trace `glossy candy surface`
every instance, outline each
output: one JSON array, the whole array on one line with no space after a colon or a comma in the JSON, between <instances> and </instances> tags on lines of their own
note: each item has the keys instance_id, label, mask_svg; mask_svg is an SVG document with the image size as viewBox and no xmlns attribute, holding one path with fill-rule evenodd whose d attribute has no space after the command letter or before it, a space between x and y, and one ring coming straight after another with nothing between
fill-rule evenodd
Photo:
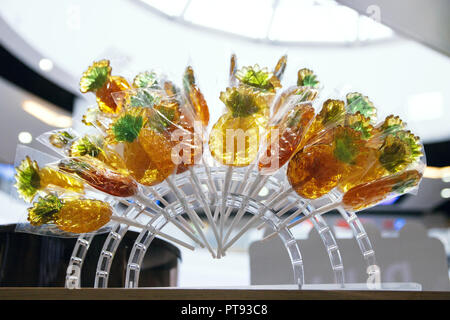
<instances>
[{"instance_id":1,"label":"glossy candy surface","mask_svg":"<svg viewBox=\"0 0 450 320\"><path fill-rule=\"evenodd\" d=\"M61 171L73 174L77 176L94 188L111 195L121 197L129 197L134 195L138 192L138 187L134 180L129 177L122 174L107 166L97 159L84 157L78 158L70 158L59 161L57 166Z\"/></svg>"},{"instance_id":2,"label":"glossy candy surface","mask_svg":"<svg viewBox=\"0 0 450 320\"><path fill-rule=\"evenodd\" d=\"M196 115L205 127L208 125L210 116L208 106L204 97L200 90L197 86L195 80L194 73L192 67L187 67L183 79L183 83L186 94L188 99L190 103L193 107Z\"/></svg>"},{"instance_id":3,"label":"glossy candy surface","mask_svg":"<svg viewBox=\"0 0 450 320\"><path fill-rule=\"evenodd\" d=\"M358 211L376 204L386 199L390 194L403 194L409 189L417 185L421 178L422 174L415 170L409 170L402 173L389 176L383 178L359 185L349 190L343 197L343 205L346 210L353 211Z\"/></svg>"},{"instance_id":4,"label":"glossy candy surface","mask_svg":"<svg viewBox=\"0 0 450 320\"><path fill-rule=\"evenodd\" d=\"M266 139L266 149L258 163L258 167L260 171L266 174L274 172L283 166L292 156L297 149L314 116L314 108L309 104L297 104L282 117L277 123L270 126L269 127Z\"/></svg>"},{"instance_id":5,"label":"glossy candy surface","mask_svg":"<svg viewBox=\"0 0 450 320\"><path fill-rule=\"evenodd\" d=\"M95 231L99 229L110 221L112 214L112 208L106 203L98 200L84 199L79 198L59 199L56 195L51 194L39 198L28 211L28 221L33 225L38 225L53 223L61 230L73 233L86 233Z\"/></svg>"},{"instance_id":6,"label":"glossy candy surface","mask_svg":"<svg viewBox=\"0 0 450 320\"><path fill-rule=\"evenodd\" d=\"M261 135L265 131L268 119L268 111L265 98L257 91L248 86L238 86L240 87L229 88L219 96L226 106L228 111L223 115L219 119L213 126L210 135L209 142L209 146L212 156L222 164L234 166L248 166L257 156Z\"/></svg>"},{"instance_id":7,"label":"glossy candy surface","mask_svg":"<svg viewBox=\"0 0 450 320\"><path fill-rule=\"evenodd\" d=\"M15 186L20 197L26 201L31 202L37 193L44 190L65 190L77 193L84 193L84 188L82 182L69 176L69 175L63 173L55 170L49 167L39 168L37 162L32 160L27 156L16 169L17 172L15 176L16 182Z\"/></svg>"},{"instance_id":8,"label":"glossy candy surface","mask_svg":"<svg viewBox=\"0 0 450 320\"><path fill-rule=\"evenodd\" d=\"M100 111L106 114L116 114L120 112L121 106L116 104L112 94L118 92L128 90L130 86L125 78L118 76L111 76L111 71L110 62L107 60L100 60L102 61L95 62L84 72L80 82L80 90L82 93L91 92L95 93L98 106Z\"/></svg>"}]
</instances>

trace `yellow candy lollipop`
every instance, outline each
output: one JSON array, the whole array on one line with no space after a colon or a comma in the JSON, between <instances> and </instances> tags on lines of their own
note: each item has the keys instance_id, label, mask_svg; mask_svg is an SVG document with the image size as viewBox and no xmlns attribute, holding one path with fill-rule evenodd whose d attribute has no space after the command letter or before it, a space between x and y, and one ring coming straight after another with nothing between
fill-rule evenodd
<instances>
[{"instance_id":1,"label":"yellow candy lollipop","mask_svg":"<svg viewBox=\"0 0 450 320\"><path fill-rule=\"evenodd\" d=\"M65 190L77 193L84 193L84 186L80 181L60 172L47 167L40 169L36 161L33 161L27 156L16 169L17 172L15 176L16 182L15 186L17 189L19 196L28 202L31 202L37 193L44 190L59 190L57 191Z\"/></svg>"},{"instance_id":2,"label":"yellow candy lollipop","mask_svg":"<svg viewBox=\"0 0 450 320\"><path fill-rule=\"evenodd\" d=\"M159 112L146 108L133 108L126 111L113 122L108 130L109 140L113 143L122 143L124 148L123 157L127 168L133 177L140 183L149 186L157 184L165 180L175 169L175 165L172 160L171 155L172 145L166 129L170 124L167 117L162 116Z\"/></svg>"},{"instance_id":3,"label":"yellow candy lollipop","mask_svg":"<svg viewBox=\"0 0 450 320\"><path fill-rule=\"evenodd\" d=\"M35 202L32 207L28 209L28 220L32 225L39 226L45 224L55 224L61 230L73 233L86 233L95 231L99 229L110 221L112 214L112 210L110 206L103 201L79 198L71 198L59 199L55 194L50 194L40 198Z\"/></svg>"},{"instance_id":4,"label":"yellow candy lollipop","mask_svg":"<svg viewBox=\"0 0 450 320\"><path fill-rule=\"evenodd\" d=\"M247 166L254 160L258 152L260 137L267 125L268 118L267 114L268 110L266 101L261 93L255 90L250 87L242 85L234 88L229 88L224 92L221 93L220 98L227 107L228 112L221 116L214 125L211 131L209 141L209 146L212 156L218 161L223 164L233 166Z\"/></svg>"},{"instance_id":5,"label":"yellow candy lollipop","mask_svg":"<svg viewBox=\"0 0 450 320\"><path fill-rule=\"evenodd\" d=\"M110 62L107 60L103 60L93 63L83 75L80 81L80 90L82 93L91 92L95 92L96 98L100 111L106 114L116 114L120 112L121 106L117 105L113 98L112 93L128 90L130 86L125 78L118 76L111 76L111 71Z\"/></svg>"}]
</instances>

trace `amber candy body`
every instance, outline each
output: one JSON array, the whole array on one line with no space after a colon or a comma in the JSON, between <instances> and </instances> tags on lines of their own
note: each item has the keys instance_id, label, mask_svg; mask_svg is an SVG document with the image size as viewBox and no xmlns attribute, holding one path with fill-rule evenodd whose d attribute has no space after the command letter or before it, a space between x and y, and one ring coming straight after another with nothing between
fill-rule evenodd
<instances>
[{"instance_id":1,"label":"amber candy body","mask_svg":"<svg viewBox=\"0 0 450 320\"><path fill-rule=\"evenodd\" d=\"M287 175L289 182L294 190L301 196L308 199L316 199L326 194L336 187L342 175L343 170L342 163L336 159L333 153L333 147L329 145L314 145L296 153L289 163L287 171Z\"/></svg>"},{"instance_id":2,"label":"amber candy body","mask_svg":"<svg viewBox=\"0 0 450 320\"><path fill-rule=\"evenodd\" d=\"M109 76L107 81L100 89L96 90L95 95L96 93L96 98L99 108L103 113L110 114L118 114L121 110L121 106L116 104L112 94L116 92L124 91L130 89L130 86L125 78L118 76Z\"/></svg>"},{"instance_id":3,"label":"amber candy body","mask_svg":"<svg viewBox=\"0 0 450 320\"><path fill-rule=\"evenodd\" d=\"M64 231L75 233L86 233L95 231L99 229L110 221L112 215L112 211L106 203L95 200L83 200L71 200L64 204L61 209L55 222L57 224L58 228Z\"/></svg>"},{"instance_id":4,"label":"amber candy body","mask_svg":"<svg viewBox=\"0 0 450 320\"><path fill-rule=\"evenodd\" d=\"M301 108L303 108L301 117L295 125L291 126L289 124L290 119L289 118L281 120L280 124L269 127L269 128L266 140L267 146L265 153L258 163L259 170L266 173L272 173L283 166L292 156L297 149L310 123L314 116L314 109L308 105ZM278 141L272 141L272 134L273 130L278 130L278 134L279 138ZM273 143L278 143L278 155L272 151L273 147ZM278 161L274 161L274 156L278 156ZM272 165L277 162L275 166Z\"/></svg>"}]
</instances>

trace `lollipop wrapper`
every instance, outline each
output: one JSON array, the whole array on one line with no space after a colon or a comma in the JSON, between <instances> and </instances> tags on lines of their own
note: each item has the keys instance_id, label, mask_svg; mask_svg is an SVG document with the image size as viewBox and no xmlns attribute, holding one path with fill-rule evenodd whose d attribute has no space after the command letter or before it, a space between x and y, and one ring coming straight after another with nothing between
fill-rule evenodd
<instances>
[{"instance_id":1,"label":"lollipop wrapper","mask_svg":"<svg viewBox=\"0 0 450 320\"><path fill-rule=\"evenodd\" d=\"M109 137L115 144L122 145L122 155L128 168L133 176L139 183L150 186L160 183L173 173L180 173L186 171L189 166L199 163L202 157L204 128L201 121L197 117L192 107L185 98L174 85L166 81L171 85L163 89L137 88L119 95L124 102L124 112L113 122L108 131Z\"/></svg>"},{"instance_id":2,"label":"lollipop wrapper","mask_svg":"<svg viewBox=\"0 0 450 320\"><path fill-rule=\"evenodd\" d=\"M129 176L124 175L110 167L104 163L94 158L88 157L77 157L73 158L67 158L48 165L53 169L71 176L82 181L96 190L112 196L126 198L135 195L138 190L138 186L134 180Z\"/></svg>"},{"instance_id":3,"label":"lollipop wrapper","mask_svg":"<svg viewBox=\"0 0 450 320\"><path fill-rule=\"evenodd\" d=\"M33 148L23 145L18 144L16 149L16 153L14 163L14 168L18 168L24 159L28 157L37 163L40 168L44 168L48 164L54 162L58 160L58 158ZM10 190L10 195L21 203L25 203L23 199L20 197L18 192L15 186L12 186Z\"/></svg>"},{"instance_id":4,"label":"lollipop wrapper","mask_svg":"<svg viewBox=\"0 0 450 320\"><path fill-rule=\"evenodd\" d=\"M37 225L38 224L28 222L30 218L30 210L36 206L38 199L32 204L30 204L28 208L24 210L24 220L25 222L17 223L15 230L17 232L39 235L63 238L76 238L81 234L62 230L65 228L61 224L69 225L73 223L76 227L84 223L89 224L94 223L87 218L83 219L83 214L75 215L75 221L70 215L70 205L63 205L64 209L60 209L61 213L65 211L65 216L55 222L53 221ZM106 233L111 231L111 224L109 221L108 217L104 217L102 222L98 225L102 225L97 229L82 234L94 235ZM92 198L74 198L73 195L62 195L58 197L68 202L77 202L73 199L79 199L83 201L93 201L98 202L100 201ZM111 206L104 201L105 206L110 208L111 215L113 211ZM81 209L74 208L71 210L76 212ZM62 223L60 222L64 219L66 220Z\"/></svg>"},{"instance_id":5,"label":"lollipop wrapper","mask_svg":"<svg viewBox=\"0 0 450 320\"><path fill-rule=\"evenodd\" d=\"M61 129L53 130L46 132L38 136L36 139L38 141L58 154L62 156L66 156L70 147L74 142L80 138L80 134L75 131L74 129L70 128Z\"/></svg>"},{"instance_id":6,"label":"lollipop wrapper","mask_svg":"<svg viewBox=\"0 0 450 320\"><path fill-rule=\"evenodd\" d=\"M61 230L54 224L49 224L38 226L30 225L32 224L25 222L17 223L15 228L15 232L26 233L38 235L55 237L62 238L77 238L81 235L78 233L73 233ZM108 224L99 229L94 232L84 233L85 234L95 235L109 233L111 230L111 224ZM24 215L26 220L26 209Z\"/></svg>"},{"instance_id":7,"label":"lollipop wrapper","mask_svg":"<svg viewBox=\"0 0 450 320\"><path fill-rule=\"evenodd\" d=\"M378 204L407 193L416 195L422 178L425 165L422 161L399 173L394 174L366 183L361 184L351 189L345 193L342 201L345 209L351 211L359 211L378 205Z\"/></svg>"},{"instance_id":8,"label":"lollipop wrapper","mask_svg":"<svg viewBox=\"0 0 450 320\"><path fill-rule=\"evenodd\" d=\"M313 88L305 86L301 87L297 86L291 86L282 92L274 99L272 111L272 116L276 116L279 113L284 114L285 110L283 110L285 105L291 104L293 99L296 103L304 102L312 102L316 100L319 96L321 89L319 88Z\"/></svg>"},{"instance_id":9,"label":"lollipop wrapper","mask_svg":"<svg viewBox=\"0 0 450 320\"><path fill-rule=\"evenodd\" d=\"M258 167L262 174L272 174L284 165L294 154L297 150L303 138L314 118L315 110L310 102L304 102L301 97L292 96L285 105L282 112L276 114L270 119L268 129L263 141L263 146L260 151Z\"/></svg>"}]
</instances>

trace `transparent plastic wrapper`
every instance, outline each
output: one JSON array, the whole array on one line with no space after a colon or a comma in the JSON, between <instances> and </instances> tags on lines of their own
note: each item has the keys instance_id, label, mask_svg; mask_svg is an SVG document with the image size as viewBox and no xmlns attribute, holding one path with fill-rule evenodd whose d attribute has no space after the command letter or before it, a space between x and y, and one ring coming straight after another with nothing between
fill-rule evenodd
<instances>
[{"instance_id":1,"label":"transparent plastic wrapper","mask_svg":"<svg viewBox=\"0 0 450 320\"><path fill-rule=\"evenodd\" d=\"M15 188L12 192L13 196L24 199L26 202L31 203L38 198L44 197L50 194L57 196L64 195L70 197L79 197L85 195L85 189L82 182L56 170L47 165L51 162L56 160L56 158L29 147L19 145L17 149L15 162L16 168L16 178ZM16 231L50 236L65 237L75 237L79 234L62 230L51 224L39 226L28 223L18 223L16 226ZM109 228L100 228L96 233L103 232L107 232ZM19 221L30 220L28 216L27 218L18 218ZM28 214L24 212L22 213L24 216Z\"/></svg>"},{"instance_id":2,"label":"transparent plastic wrapper","mask_svg":"<svg viewBox=\"0 0 450 320\"><path fill-rule=\"evenodd\" d=\"M374 206L381 202L397 197L406 193L416 194L423 174L424 165L415 168L407 169L405 171L391 175L386 176L370 182L358 185L354 187L345 193L342 199L342 206L345 210L352 211L360 211Z\"/></svg>"},{"instance_id":3,"label":"transparent plastic wrapper","mask_svg":"<svg viewBox=\"0 0 450 320\"><path fill-rule=\"evenodd\" d=\"M183 207L201 238L201 244L206 246L215 258L213 251L207 240L202 228L203 224L195 211L189 206L181 189L177 188L173 179L173 175L189 171L192 177L197 191L196 196L205 202L200 192L202 190L192 166L201 162L203 149L203 129L196 117L195 111L172 82L166 80L163 90L157 89L141 88L116 95L116 99L124 100L123 111L111 124L108 130L108 142L122 146L122 155L128 170L133 178L139 183L147 187L155 186L163 182L167 184ZM208 218L212 219L212 215L207 211ZM188 224L183 218L179 217L184 224ZM196 126L197 121L200 125L200 131ZM204 210L209 211L206 205Z\"/></svg>"},{"instance_id":4,"label":"transparent plastic wrapper","mask_svg":"<svg viewBox=\"0 0 450 320\"><path fill-rule=\"evenodd\" d=\"M117 103L113 98L112 93L128 90L131 86L126 79L120 76L115 76L111 75L112 68L111 68L109 60L99 60L101 61L94 62L82 75L79 86L82 93L91 92L95 94L99 110L106 116L114 117L114 115L120 113L122 105Z\"/></svg>"},{"instance_id":5,"label":"transparent plastic wrapper","mask_svg":"<svg viewBox=\"0 0 450 320\"><path fill-rule=\"evenodd\" d=\"M346 100L347 104L341 100L328 99L324 102L321 110L317 115L306 133L306 137L299 150L290 161L287 170L287 176L290 184L301 197L308 199L317 199L327 194L336 187L342 180L357 181L359 177L365 174L365 170L374 162L376 150L368 146L367 140L371 138L373 133L372 119L376 114L376 109L365 96L357 93L347 94Z\"/></svg>"},{"instance_id":6,"label":"transparent plastic wrapper","mask_svg":"<svg viewBox=\"0 0 450 320\"><path fill-rule=\"evenodd\" d=\"M83 157L76 157L66 158L50 164L48 165L55 170L71 176L84 182L93 188L106 194L117 197L124 198L132 197L138 193L139 187L133 179L120 173L102 162L94 158L85 156Z\"/></svg>"},{"instance_id":7,"label":"transparent plastic wrapper","mask_svg":"<svg viewBox=\"0 0 450 320\"><path fill-rule=\"evenodd\" d=\"M16 173L15 178L16 182L14 186L16 190L13 194L27 202L31 202L37 195L52 192L60 193L61 192L71 192L79 194L84 194L84 185L80 180L73 178L69 175L60 172L49 166L50 161L54 161L55 158L38 151L29 147L19 146L17 150L15 163L16 167Z\"/></svg>"},{"instance_id":8,"label":"transparent plastic wrapper","mask_svg":"<svg viewBox=\"0 0 450 320\"><path fill-rule=\"evenodd\" d=\"M209 113L209 109L206 101L200 89L197 84L196 79L194 75L194 71L192 67L188 66L185 71L183 78L183 92L186 100L192 107L194 112L197 119L200 120L204 128L208 127L210 117Z\"/></svg>"},{"instance_id":9,"label":"transparent plastic wrapper","mask_svg":"<svg viewBox=\"0 0 450 320\"><path fill-rule=\"evenodd\" d=\"M173 173L180 173L187 170L186 165L198 163L202 153L201 133L196 133L194 129L195 121L192 111L184 103L180 94L169 96L165 90L142 88L126 92L124 96L116 95L116 99L126 100L125 107L122 113L113 121L108 129L108 142L112 144L118 144L122 146L122 156L127 168L135 180L146 186L153 186L162 182Z\"/></svg>"},{"instance_id":10,"label":"transparent plastic wrapper","mask_svg":"<svg viewBox=\"0 0 450 320\"><path fill-rule=\"evenodd\" d=\"M425 159L422 145L419 138L406 129L406 125L397 117L389 116L382 122L372 127L369 120L358 112L354 114L347 112L343 124L329 129L326 134L330 137L320 139L320 143L306 146L303 150L298 152L290 161L287 172L288 179L294 191L302 197L309 199L315 199L326 195L332 202L316 210L309 216L303 217L287 225L291 228L312 217L337 209L343 214L344 209L350 212L359 211L406 192L415 192L420 182L425 164ZM322 168L318 173L313 173L315 164ZM276 235L271 233L266 239Z\"/></svg>"},{"instance_id":11,"label":"transparent plastic wrapper","mask_svg":"<svg viewBox=\"0 0 450 320\"><path fill-rule=\"evenodd\" d=\"M89 134L81 135L71 128L67 128L67 129L53 130L40 135L37 140L61 155L65 157L78 157L83 156L95 158L127 176L128 173L124 161L118 152L113 149L111 145L108 145L103 136L98 134ZM73 139L67 139L65 138L68 133ZM55 140L62 143L54 143Z\"/></svg>"},{"instance_id":12,"label":"transparent plastic wrapper","mask_svg":"<svg viewBox=\"0 0 450 320\"><path fill-rule=\"evenodd\" d=\"M80 138L80 135L76 131L71 128L65 128L63 129L51 130L40 135L35 139L44 145L51 149L57 153L64 156L69 153L70 147L74 142Z\"/></svg>"},{"instance_id":13,"label":"transparent plastic wrapper","mask_svg":"<svg viewBox=\"0 0 450 320\"><path fill-rule=\"evenodd\" d=\"M106 202L99 200L80 197L66 197L50 193L45 196L39 197L28 210L28 219L33 226L39 226L51 224L55 225L58 229L66 232L78 234L83 233L89 233L97 231L110 222L113 212L112 207Z\"/></svg>"},{"instance_id":14,"label":"transparent plastic wrapper","mask_svg":"<svg viewBox=\"0 0 450 320\"><path fill-rule=\"evenodd\" d=\"M280 58L273 72L269 72L267 68L260 68L258 65L237 69L236 55L231 57L230 74L230 84L233 85L220 94L220 99L224 104L226 108L225 112L213 126L209 136L209 149L214 159L223 165L240 167L247 166L255 160L260 146L261 136L265 133L270 115L270 109L277 91L281 86L280 79L284 72L286 64L286 55ZM235 141L237 138L237 146Z\"/></svg>"},{"instance_id":15,"label":"transparent plastic wrapper","mask_svg":"<svg viewBox=\"0 0 450 320\"><path fill-rule=\"evenodd\" d=\"M321 89L320 83L317 79L317 77L312 70L305 68L298 70L297 85L289 87L279 94L275 100L273 104L272 111L272 115L275 116L279 112L283 113L282 108L288 100L295 96L295 100L299 102L304 102L308 101L311 102L316 100L322 88Z\"/></svg>"},{"instance_id":16,"label":"transparent plastic wrapper","mask_svg":"<svg viewBox=\"0 0 450 320\"><path fill-rule=\"evenodd\" d=\"M110 231L109 221L114 221L154 232L162 237L179 244L189 249L194 249L191 245L132 220L114 214L108 202L97 199L102 197L106 199L110 196L122 198L139 197L140 191L135 181L110 167L103 162L93 157L86 156L67 158L46 164L42 169L27 155L32 153L29 147L26 151L27 157L19 163L16 186L20 196L30 202L35 200L32 209L28 209L28 220L32 224L17 224L17 232L24 232L61 237L75 237L82 233L96 234ZM160 209L149 200L145 199L145 203L151 207ZM141 210L144 214L154 216L145 211ZM85 188L83 182L92 188Z\"/></svg>"}]
</instances>

